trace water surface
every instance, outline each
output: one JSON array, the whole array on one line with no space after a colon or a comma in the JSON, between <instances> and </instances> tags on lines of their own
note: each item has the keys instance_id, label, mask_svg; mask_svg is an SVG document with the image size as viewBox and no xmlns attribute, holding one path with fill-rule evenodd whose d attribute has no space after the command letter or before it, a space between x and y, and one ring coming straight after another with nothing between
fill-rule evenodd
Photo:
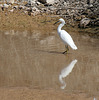
<instances>
[{"instance_id":1,"label":"water surface","mask_svg":"<svg viewBox=\"0 0 99 100\"><path fill-rule=\"evenodd\" d=\"M53 34L48 34L40 32L40 31L31 32L25 31L23 32L11 30L9 31L1 31L0 34L0 87L25 87L41 89L56 89L71 93L78 92L82 92L94 95L99 95L99 41L98 39L90 38L90 37L86 35L80 35L80 33L68 32L70 33L78 48L79 49L75 51L70 48L69 52L63 56L62 52L66 49L64 45L59 38L55 29L51 32L49 32Z\"/></svg>"}]
</instances>

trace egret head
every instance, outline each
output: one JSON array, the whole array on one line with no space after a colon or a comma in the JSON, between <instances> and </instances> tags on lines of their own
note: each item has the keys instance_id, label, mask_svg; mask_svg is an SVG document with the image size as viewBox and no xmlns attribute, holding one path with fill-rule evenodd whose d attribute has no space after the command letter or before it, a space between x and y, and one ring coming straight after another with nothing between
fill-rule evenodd
<instances>
[{"instance_id":1,"label":"egret head","mask_svg":"<svg viewBox=\"0 0 99 100\"><path fill-rule=\"evenodd\" d=\"M60 17L59 22L65 23L65 21L62 17L61 19Z\"/></svg>"},{"instance_id":2,"label":"egret head","mask_svg":"<svg viewBox=\"0 0 99 100\"><path fill-rule=\"evenodd\" d=\"M65 20L62 18L60 18L59 21L55 22L54 25L60 22L62 22L62 24L65 24Z\"/></svg>"}]
</instances>

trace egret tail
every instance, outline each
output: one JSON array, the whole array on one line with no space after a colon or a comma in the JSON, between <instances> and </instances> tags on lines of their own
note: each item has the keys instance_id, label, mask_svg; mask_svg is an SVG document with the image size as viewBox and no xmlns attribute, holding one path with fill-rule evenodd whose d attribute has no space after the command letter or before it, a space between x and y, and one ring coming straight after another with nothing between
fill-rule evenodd
<instances>
[{"instance_id":1,"label":"egret tail","mask_svg":"<svg viewBox=\"0 0 99 100\"><path fill-rule=\"evenodd\" d=\"M75 44L71 46L72 49L77 50L78 49L76 45Z\"/></svg>"}]
</instances>

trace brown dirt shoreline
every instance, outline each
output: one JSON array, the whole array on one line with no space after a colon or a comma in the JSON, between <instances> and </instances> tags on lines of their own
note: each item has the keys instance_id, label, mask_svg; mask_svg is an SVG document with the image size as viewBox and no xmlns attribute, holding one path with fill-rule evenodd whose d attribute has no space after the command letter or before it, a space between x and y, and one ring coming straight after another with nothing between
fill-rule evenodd
<instances>
[{"instance_id":1,"label":"brown dirt shoreline","mask_svg":"<svg viewBox=\"0 0 99 100\"><path fill-rule=\"evenodd\" d=\"M0 13L0 30L4 31L9 30L23 31L25 30L33 32L34 30L38 30L42 32L46 30L46 33L49 33L49 30L57 29L57 25L53 25L57 20L58 22L59 17L55 17L55 15L48 15L43 13L42 15L32 16L30 16L21 11L17 10L16 10L12 13L13 12L8 12L7 10L3 12L1 10ZM92 37L98 38L99 36L98 31L99 31L98 27L92 28L88 28L82 29L78 28L78 26L77 25L73 26L71 26L67 21L66 26L64 26L64 30L65 29L67 30L68 28L71 32L71 30L73 31L77 31L77 30L82 34L87 34Z\"/></svg>"},{"instance_id":2,"label":"brown dirt shoreline","mask_svg":"<svg viewBox=\"0 0 99 100\"><path fill-rule=\"evenodd\" d=\"M38 30L42 29L43 31L43 26L45 29L45 26L48 30L50 28L49 25L50 23L51 25L52 26L56 19L57 20L59 19L57 18L53 18L49 16L48 18L48 15L43 15L45 14L36 16L31 16L27 15L22 12L18 11L13 12L13 13L6 11L3 12L0 12L0 23L1 21L0 26L0 30L8 30L12 29L17 30L27 30L31 31L36 29L40 29Z\"/></svg>"}]
</instances>

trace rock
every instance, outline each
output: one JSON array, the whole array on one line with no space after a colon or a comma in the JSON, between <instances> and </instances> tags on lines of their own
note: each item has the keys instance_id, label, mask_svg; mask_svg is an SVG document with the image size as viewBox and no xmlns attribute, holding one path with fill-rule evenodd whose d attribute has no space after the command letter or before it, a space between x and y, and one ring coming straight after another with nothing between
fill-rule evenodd
<instances>
[{"instance_id":1,"label":"rock","mask_svg":"<svg viewBox=\"0 0 99 100\"><path fill-rule=\"evenodd\" d=\"M26 14L27 16L28 12L29 11L23 11L25 15Z\"/></svg>"},{"instance_id":2,"label":"rock","mask_svg":"<svg viewBox=\"0 0 99 100\"><path fill-rule=\"evenodd\" d=\"M0 4L0 7L3 7L3 4Z\"/></svg>"},{"instance_id":3,"label":"rock","mask_svg":"<svg viewBox=\"0 0 99 100\"><path fill-rule=\"evenodd\" d=\"M14 0L9 0L9 3L14 4Z\"/></svg>"},{"instance_id":4,"label":"rock","mask_svg":"<svg viewBox=\"0 0 99 100\"><path fill-rule=\"evenodd\" d=\"M90 19L88 18L83 18L80 22L79 27L82 28L86 28L86 26L90 23Z\"/></svg>"},{"instance_id":5,"label":"rock","mask_svg":"<svg viewBox=\"0 0 99 100\"><path fill-rule=\"evenodd\" d=\"M14 9L18 9L18 8L17 4L16 6L11 7Z\"/></svg>"},{"instance_id":6,"label":"rock","mask_svg":"<svg viewBox=\"0 0 99 100\"><path fill-rule=\"evenodd\" d=\"M21 5L18 7L21 11L22 8L23 10L27 7Z\"/></svg>"},{"instance_id":7,"label":"rock","mask_svg":"<svg viewBox=\"0 0 99 100\"><path fill-rule=\"evenodd\" d=\"M37 1L41 2L45 4L46 3L50 4L54 4L55 0L39 0Z\"/></svg>"},{"instance_id":8,"label":"rock","mask_svg":"<svg viewBox=\"0 0 99 100\"><path fill-rule=\"evenodd\" d=\"M37 0L28 0L28 4L31 5L35 4Z\"/></svg>"},{"instance_id":9,"label":"rock","mask_svg":"<svg viewBox=\"0 0 99 100\"><path fill-rule=\"evenodd\" d=\"M34 7L33 6L32 11L38 11L38 8Z\"/></svg>"},{"instance_id":10,"label":"rock","mask_svg":"<svg viewBox=\"0 0 99 100\"><path fill-rule=\"evenodd\" d=\"M42 4L41 3L37 1L36 4L38 5Z\"/></svg>"},{"instance_id":11,"label":"rock","mask_svg":"<svg viewBox=\"0 0 99 100\"><path fill-rule=\"evenodd\" d=\"M91 20L90 25L93 26L99 26L99 18L95 18L97 19Z\"/></svg>"},{"instance_id":12,"label":"rock","mask_svg":"<svg viewBox=\"0 0 99 100\"><path fill-rule=\"evenodd\" d=\"M12 10L9 10L9 12L14 12L14 9L10 9Z\"/></svg>"},{"instance_id":13,"label":"rock","mask_svg":"<svg viewBox=\"0 0 99 100\"><path fill-rule=\"evenodd\" d=\"M4 10L9 8L10 5L6 4L3 4L3 6L1 6L2 11L4 11Z\"/></svg>"},{"instance_id":14,"label":"rock","mask_svg":"<svg viewBox=\"0 0 99 100\"><path fill-rule=\"evenodd\" d=\"M50 7L49 10L51 11L55 11L57 9L53 7Z\"/></svg>"},{"instance_id":15,"label":"rock","mask_svg":"<svg viewBox=\"0 0 99 100\"><path fill-rule=\"evenodd\" d=\"M7 4L3 4L3 7L7 9L8 9L9 5Z\"/></svg>"}]
</instances>

